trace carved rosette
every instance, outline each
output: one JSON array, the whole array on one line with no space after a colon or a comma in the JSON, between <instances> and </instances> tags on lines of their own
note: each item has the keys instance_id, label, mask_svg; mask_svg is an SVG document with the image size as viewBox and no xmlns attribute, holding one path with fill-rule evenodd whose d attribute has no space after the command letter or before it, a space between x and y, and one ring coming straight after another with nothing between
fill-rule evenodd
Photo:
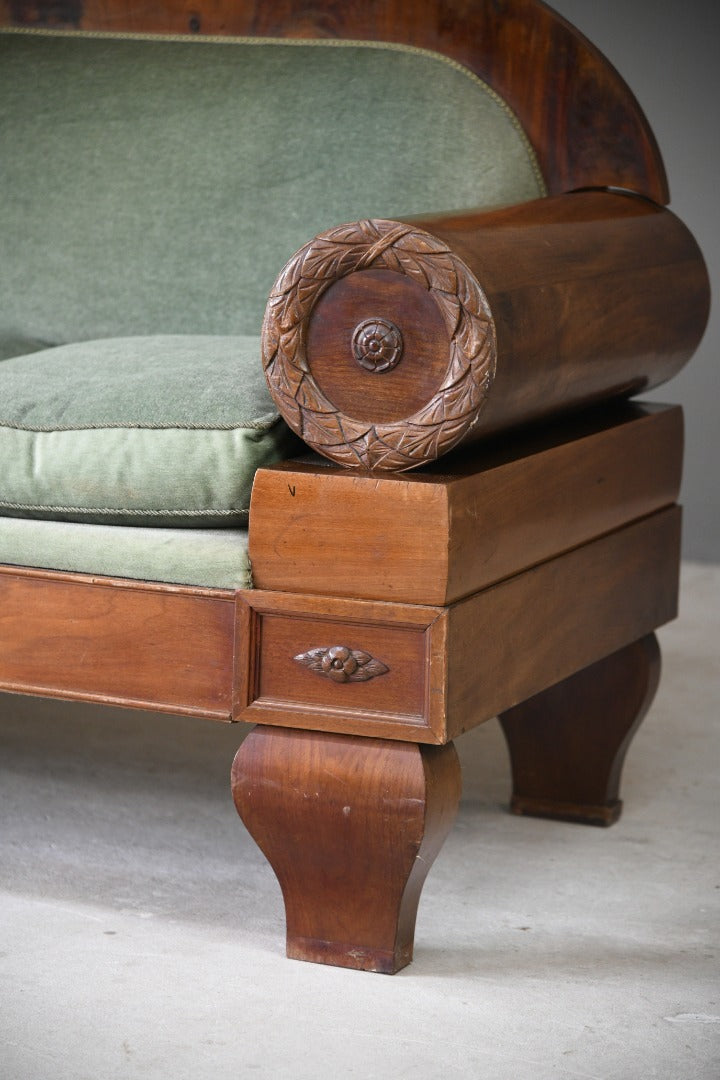
<instances>
[{"instance_id":1,"label":"carved rosette","mask_svg":"<svg viewBox=\"0 0 720 1080\"><path fill-rule=\"evenodd\" d=\"M348 467L388 471L408 470L432 460L451 449L476 422L495 373L496 359L495 329L487 299L471 271L444 243L421 229L388 220L366 220L333 228L309 242L288 262L276 281L266 309L262 338L263 364L272 396L289 425L315 450ZM319 388L309 368L306 351L307 330L311 314L322 294L341 277L373 267L402 273L428 290L440 309L448 331L449 347L447 373L431 400L411 416L392 422L372 423L343 415Z\"/></svg>"},{"instance_id":2,"label":"carved rosette","mask_svg":"<svg viewBox=\"0 0 720 1080\"><path fill-rule=\"evenodd\" d=\"M353 650L345 646L337 646L315 648L295 656L295 661L320 675L337 682L364 682L388 672L389 668L370 654L361 650Z\"/></svg>"},{"instance_id":3,"label":"carved rosette","mask_svg":"<svg viewBox=\"0 0 720 1080\"><path fill-rule=\"evenodd\" d=\"M403 347L402 335L397 327L387 320L376 318L362 321L355 329L352 341L353 350L356 361L367 370L376 373L383 373L396 367L402 357Z\"/></svg>"}]
</instances>

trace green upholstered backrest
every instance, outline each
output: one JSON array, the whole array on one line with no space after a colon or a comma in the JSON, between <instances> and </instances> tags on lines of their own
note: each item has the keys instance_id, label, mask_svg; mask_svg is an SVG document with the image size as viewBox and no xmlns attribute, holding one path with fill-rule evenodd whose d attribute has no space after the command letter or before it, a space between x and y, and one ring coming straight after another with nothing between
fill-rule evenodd
<instances>
[{"instance_id":1,"label":"green upholstered backrest","mask_svg":"<svg viewBox=\"0 0 720 1080\"><path fill-rule=\"evenodd\" d=\"M258 334L268 291L286 259L318 231L365 216L388 217L521 201L543 194L543 183L530 147L511 112L478 78L445 57L415 49L364 43L178 38L0 31L0 356L73 341L131 334Z\"/></svg>"}]
</instances>

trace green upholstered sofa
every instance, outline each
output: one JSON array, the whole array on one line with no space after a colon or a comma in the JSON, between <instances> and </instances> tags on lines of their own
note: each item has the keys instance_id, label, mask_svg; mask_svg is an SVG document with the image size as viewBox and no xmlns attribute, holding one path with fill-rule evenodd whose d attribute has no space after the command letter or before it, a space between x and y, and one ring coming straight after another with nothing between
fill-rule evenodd
<instances>
[{"instance_id":1,"label":"green upholstered sofa","mask_svg":"<svg viewBox=\"0 0 720 1080\"><path fill-rule=\"evenodd\" d=\"M245 587L250 583L246 537L250 490L255 469L301 450L275 408L263 380L259 336L266 299L278 271L307 238L331 224L368 217L384 218L533 199L545 193L536 157L513 112L475 74L437 53L396 45L326 41L131 37L6 29L0 35L0 229L0 358L0 562L208 586Z\"/></svg>"},{"instance_id":2,"label":"green upholstered sofa","mask_svg":"<svg viewBox=\"0 0 720 1080\"><path fill-rule=\"evenodd\" d=\"M452 821L460 789L452 737L500 712L514 760L514 810L609 825L619 815L618 782L624 751L657 683L657 654L652 631L675 612L682 426L679 411L607 404L670 376L693 352L707 315L707 281L695 242L668 210L663 165L645 118L624 83L594 48L539 0L398 0L394 4L212 3L187 12L182 2L0 0L0 618L0 689L258 722L235 761L235 804L279 876L286 902L290 956L392 972L410 961L419 889ZM420 472L404 478L382 472L397 447ZM433 468L431 460L459 441L465 448ZM546 425L508 436L507 429L542 417ZM472 446L486 416L494 440ZM324 466L305 443L349 467ZM571 420L546 423L561 407L576 410Z\"/></svg>"}]
</instances>

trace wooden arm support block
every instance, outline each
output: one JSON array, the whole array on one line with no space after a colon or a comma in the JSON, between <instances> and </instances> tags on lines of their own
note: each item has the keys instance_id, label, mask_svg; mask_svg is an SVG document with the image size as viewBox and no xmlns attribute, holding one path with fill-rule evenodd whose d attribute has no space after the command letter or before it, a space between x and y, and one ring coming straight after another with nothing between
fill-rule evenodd
<instances>
[{"instance_id":1,"label":"wooden arm support block","mask_svg":"<svg viewBox=\"0 0 720 1080\"><path fill-rule=\"evenodd\" d=\"M676 506L659 512L444 608L254 591L242 594L240 639L249 642L240 676L237 718L257 723L442 744L605 656L642 637L676 616L681 511ZM372 661L369 678L359 681L351 675Z\"/></svg>"},{"instance_id":2,"label":"wooden arm support block","mask_svg":"<svg viewBox=\"0 0 720 1080\"><path fill-rule=\"evenodd\" d=\"M412 474L358 475L336 466L290 462L257 472L252 497L249 548L255 586L260 589L436 605L447 605L675 502L680 488L683 447L683 416L680 407L626 404L552 425L552 429L521 434L454 455Z\"/></svg>"},{"instance_id":3,"label":"wooden arm support block","mask_svg":"<svg viewBox=\"0 0 720 1080\"><path fill-rule=\"evenodd\" d=\"M667 381L691 357L703 333L709 311L709 286L704 262L692 235L670 211L634 196L583 191L500 210L452 215L412 222L367 221L336 227L308 242L284 267L269 298L263 328L263 361L271 393L290 426L314 449L348 468L381 471L407 470L431 461L455 446L534 420L610 398L629 396Z\"/></svg>"}]
</instances>

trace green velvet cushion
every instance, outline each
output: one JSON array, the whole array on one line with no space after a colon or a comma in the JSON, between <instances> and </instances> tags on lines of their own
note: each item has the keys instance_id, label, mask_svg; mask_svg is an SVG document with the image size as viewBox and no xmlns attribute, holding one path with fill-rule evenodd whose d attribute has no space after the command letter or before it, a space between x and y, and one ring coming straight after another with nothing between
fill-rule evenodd
<instances>
[{"instance_id":1,"label":"green velvet cushion","mask_svg":"<svg viewBox=\"0 0 720 1080\"><path fill-rule=\"evenodd\" d=\"M467 69L430 52L379 44L186 38L154 39L0 30L0 336L17 352L19 342L62 344L84 339L155 334L258 334L267 293L286 258L321 229L366 216L390 217L532 199L545 191L535 160L512 112Z\"/></svg>"},{"instance_id":2,"label":"green velvet cushion","mask_svg":"<svg viewBox=\"0 0 720 1080\"><path fill-rule=\"evenodd\" d=\"M252 583L247 548L248 534L246 529L171 529L99 525L5 517L0 516L0 563L36 567L64 571L219 588L252 588Z\"/></svg>"},{"instance_id":3,"label":"green velvet cushion","mask_svg":"<svg viewBox=\"0 0 720 1080\"><path fill-rule=\"evenodd\" d=\"M0 514L99 523L182 527L246 525L251 487L255 469L296 452L303 447L277 414L265 386L256 337L155 336L146 338L110 339L64 346L6 360L0 364Z\"/></svg>"}]
</instances>

